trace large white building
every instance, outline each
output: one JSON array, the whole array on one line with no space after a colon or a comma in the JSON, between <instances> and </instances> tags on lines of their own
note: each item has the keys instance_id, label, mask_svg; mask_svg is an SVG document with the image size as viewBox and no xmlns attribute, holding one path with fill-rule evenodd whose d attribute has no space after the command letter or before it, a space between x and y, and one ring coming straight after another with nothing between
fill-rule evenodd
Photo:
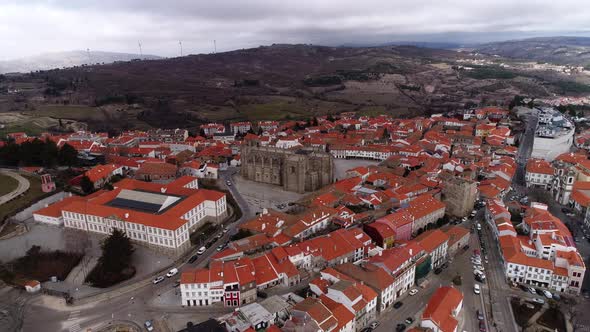
<instances>
[{"instance_id":1,"label":"large white building","mask_svg":"<svg viewBox=\"0 0 590 332\"><path fill-rule=\"evenodd\" d=\"M220 221L228 214L225 193L201 189L192 189L198 179L187 176L165 185L125 179L116 183L111 191L102 190L86 197L72 197L34 213L35 220L55 224L63 224L63 227L104 234L110 234L115 228L123 231L134 241L181 254L190 247L189 233L202 225L205 220Z\"/></svg>"},{"instance_id":2,"label":"large white building","mask_svg":"<svg viewBox=\"0 0 590 332\"><path fill-rule=\"evenodd\" d=\"M559 155L563 153L569 152L574 140L575 127L572 122L561 113L554 109L542 109L538 111L538 124L535 133L531 157L534 158L544 159L548 161L552 161Z\"/></svg>"}]
</instances>

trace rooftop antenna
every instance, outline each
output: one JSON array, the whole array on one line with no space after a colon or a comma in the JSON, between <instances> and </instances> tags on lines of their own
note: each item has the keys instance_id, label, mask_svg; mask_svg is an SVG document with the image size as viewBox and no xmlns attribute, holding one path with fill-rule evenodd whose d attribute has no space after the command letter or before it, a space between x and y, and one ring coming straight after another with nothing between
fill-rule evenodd
<instances>
[{"instance_id":1,"label":"rooftop antenna","mask_svg":"<svg viewBox=\"0 0 590 332\"><path fill-rule=\"evenodd\" d=\"M142 45L140 41L138 41L139 50L140 54L140 57L143 58L142 47Z\"/></svg>"},{"instance_id":2,"label":"rooftop antenna","mask_svg":"<svg viewBox=\"0 0 590 332\"><path fill-rule=\"evenodd\" d=\"M180 51L180 55L182 58L183 54L182 43L183 42L179 41Z\"/></svg>"},{"instance_id":3,"label":"rooftop antenna","mask_svg":"<svg viewBox=\"0 0 590 332\"><path fill-rule=\"evenodd\" d=\"M214 40L214 54L216 54L216 40Z\"/></svg>"}]
</instances>

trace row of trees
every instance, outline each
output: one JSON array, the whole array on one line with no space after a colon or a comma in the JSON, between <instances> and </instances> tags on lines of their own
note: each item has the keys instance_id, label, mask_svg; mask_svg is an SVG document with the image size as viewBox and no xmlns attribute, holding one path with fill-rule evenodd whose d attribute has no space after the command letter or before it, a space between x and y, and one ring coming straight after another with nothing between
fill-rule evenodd
<instances>
[{"instance_id":1,"label":"row of trees","mask_svg":"<svg viewBox=\"0 0 590 332\"><path fill-rule=\"evenodd\" d=\"M77 152L75 148L66 143L60 148L57 147L56 143L50 140L44 140L36 139L32 141L27 141L19 145L11 141L0 148L0 164L11 166L35 166L52 167L57 165L68 166L73 166L77 164Z\"/></svg>"}]
</instances>

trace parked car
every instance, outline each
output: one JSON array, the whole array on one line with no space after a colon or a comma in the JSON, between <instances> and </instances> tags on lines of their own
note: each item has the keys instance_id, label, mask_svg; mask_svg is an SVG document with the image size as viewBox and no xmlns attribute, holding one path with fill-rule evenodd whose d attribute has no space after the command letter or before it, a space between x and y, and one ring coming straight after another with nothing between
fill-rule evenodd
<instances>
[{"instance_id":1,"label":"parked car","mask_svg":"<svg viewBox=\"0 0 590 332\"><path fill-rule=\"evenodd\" d=\"M396 310L397 309L401 307L402 305L403 307L403 303L400 301L396 302L395 302L393 306Z\"/></svg>"},{"instance_id":2,"label":"parked car","mask_svg":"<svg viewBox=\"0 0 590 332\"><path fill-rule=\"evenodd\" d=\"M170 278L171 277L175 275L179 272L177 268L174 268L170 270L166 275L166 277Z\"/></svg>"},{"instance_id":3,"label":"parked car","mask_svg":"<svg viewBox=\"0 0 590 332\"><path fill-rule=\"evenodd\" d=\"M409 291L409 295L413 296L417 294L418 292L418 290L416 289L412 289Z\"/></svg>"},{"instance_id":4,"label":"parked car","mask_svg":"<svg viewBox=\"0 0 590 332\"><path fill-rule=\"evenodd\" d=\"M544 296L549 299L552 299L553 297L552 293L547 290L544 290L542 291Z\"/></svg>"},{"instance_id":5,"label":"parked car","mask_svg":"<svg viewBox=\"0 0 590 332\"><path fill-rule=\"evenodd\" d=\"M530 287L528 287L528 291L532 294L537 295L537 293L535 289L536 288Z\"/></svg>"},{"instance_id":6,"label":"parked car","mask_svg":"<svg viewBox=\"0 0 590 332\"><path fill-rule=\"evenodd\" d=\"M218 251L222 251L223 250L225 246L223 244L219 245L216 249Z\"/></svg>"},{"instance_id":7,"label":"parked car","mask_svg":"<svg viewBox=\"0 0 590 332\"><path fill-rule=\"evenodd\" d=\"M533 302L540 304L544 304L545 302L543 299L539 298L535 298L534 297Z\"/></svg>"},{"instance_id":8,"label":"parked car","mask_svg":"<svg viewBox=\"0 0 590 332\"><path fill-rule=\"evenodd\" d=\"M411 325L414 321L415 320L411 317L407 317L405 321L406 324Z\"/></svg>"},{"instance_id":9,"label":"parked car","mask_svg":"<svg viewBox=\"0 0 590 332\"><path fill-rule=\"evenodd\" d=\"M154 330L153 323L149 320L148 320L144 322L144 327L145 327L147 331L152 331Z\"/></svg>"},{"instance_id":10,"label":"parked car","mask_svg":"<svg viewBox=\"0 0 590 332\"><path fill-rule=\"evenodd\" d=\"M476 312L478 320L484 320L484 317L482 311L480 311L479 308Z\"/></svg>"},{"instance_id":11,"label":"parked car","mask_svg":"<svg viewBox=\"0 0 590 332\"><path fill-rule=\"evenodd\" d=\"M369 326L371 329L375 329L379 324L379 322L375 321L376 322L372 322Z\"/></svg>"},{"instance_id":12,"label":"parked car","mask_svg":"<svg viewBox=\"0 0 590 332\"><path fill-rule=\"evenodd\" d=\"M475 294L480 294L480 288L479 284L475 284L473 290Z\"/></svg>"},{"instance_id":13,"label":"parked car","mask_svg":"<svg viewBox=\"0 0 590 332\"><path fill-rule=\"evenodd\" d=\"M205 252L207 248L204 246L198 249L200 250L197 251L197 255L201 255Z\"/></svg>"},{"instance_id":14,"label":"parked car","mask_svg":"<svg viewBox=\"0 0 590 332\"><path fill-rule=\"evenodd\" d=\"M232 184L231 181L227 180L229 181L226 181L226 185L229 186L233 185Z\"/></svg>"},{"instance_id":15,"label":"parked car","mask_svg":"<svg viewBox=\"0 0 590 332\"><path fill-rule=\"evenodd\" d=\"M479 331L481 332L485 332L486 330L485 322L484 321L480 321L479 324Z\"/></svg>"},{"instance_id":16,"label":"parked car","mask_svg":"<svg viewBox=\"0 0 590 332\"><path fill-rule=\"evenodd\" d=\"M400 323L396 325L396 332L401 332L405 331L406 327L406 325L402 323Z\"/></svg>"},{"instance_id":17,"label":"parked car","mask_svg":"<svg viewBox=\"0 0 590 332\"><path fill-rule=\"evenodd\" d=\"M198 258L198 255L194 255L190 257L188 261L189 264L191 264L195 262Z\"/></svg>"},{"instance_id":18,"label":"parked car","mask_svg":"<svg viewBox=\"0 0 590 332\"><path fill-rule=\"evenodd\" d=\"M153 280L153 284L157 284L165 280L165 277L163 276L159 276L157 277Z\"/></svg>"},{"instance_id":19,"label":"parked car","mask_svg":"<svg viewBox=\"0 0 590 332\"><path fill-rule=\"evenodd\" d=\"M442 268L438 267L440 268L436 268L434 271L434 273L438 275L439 274L442 272Z\"/></svg>"}]
</instances>

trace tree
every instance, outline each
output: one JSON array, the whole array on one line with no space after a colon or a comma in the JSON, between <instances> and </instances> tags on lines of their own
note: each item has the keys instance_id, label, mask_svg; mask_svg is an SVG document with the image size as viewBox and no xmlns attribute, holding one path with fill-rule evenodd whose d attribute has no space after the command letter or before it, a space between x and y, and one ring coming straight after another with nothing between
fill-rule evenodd
<instances>
[{"instance_id":1,"label":"tree","mask_svg":"<svg viewBox=\"0 0 590 332\"><path fill-rule=\"evenodd\" d=\"M331 115L333 114L328 114L327 119L326 117L327 121L334 122L335 120L333 116Z\"/></svg>"},{"instance_id":2,"label":"tree","mask_svg":"<svg viewBox=\"0 0 590 332\"><path fill-rule=\"evenodd\" d=\"M58 158L60 165L64 165L70 167L77 164L77 157L78 153L76 149L70 145L66 143L60 148Z\"/></svg>"},{"instance_id":3,"label":"tree","mask_svg":"<svg viewBox=\"0 0 590 332\"><path fill-rule=\"evenodd\" d=\"M101 244L102 254L99 260L99 263L105 273L119 273L130 266L131 262L131 257L134 251L131 241L126 233L116 228L114 228L112 232Z\"/></svg>"},{"instance_id":4,"label":"tree","mask_svg":"<svg viewBox=\"0 0 590 332\"><path fill-rule=\"evenodd\" d=\"M58 161L58 156L59 152L56 143L48 139L46 139L44 148L41 152L41 156L40 156L44 166L47 167L52 167L56 165Z\"/></svg>"},{"instance_id":5,"label":"tree","mask_svg":"<svg viewBox=\"0 0 590 332\"><path fill-rule=\"evenodd\" d=\"M87 177L89 176L83 176L81 180L80 185L84 193L89 193L93 191L94 189L94 183Z\"/></svg>"}]
</instances>

